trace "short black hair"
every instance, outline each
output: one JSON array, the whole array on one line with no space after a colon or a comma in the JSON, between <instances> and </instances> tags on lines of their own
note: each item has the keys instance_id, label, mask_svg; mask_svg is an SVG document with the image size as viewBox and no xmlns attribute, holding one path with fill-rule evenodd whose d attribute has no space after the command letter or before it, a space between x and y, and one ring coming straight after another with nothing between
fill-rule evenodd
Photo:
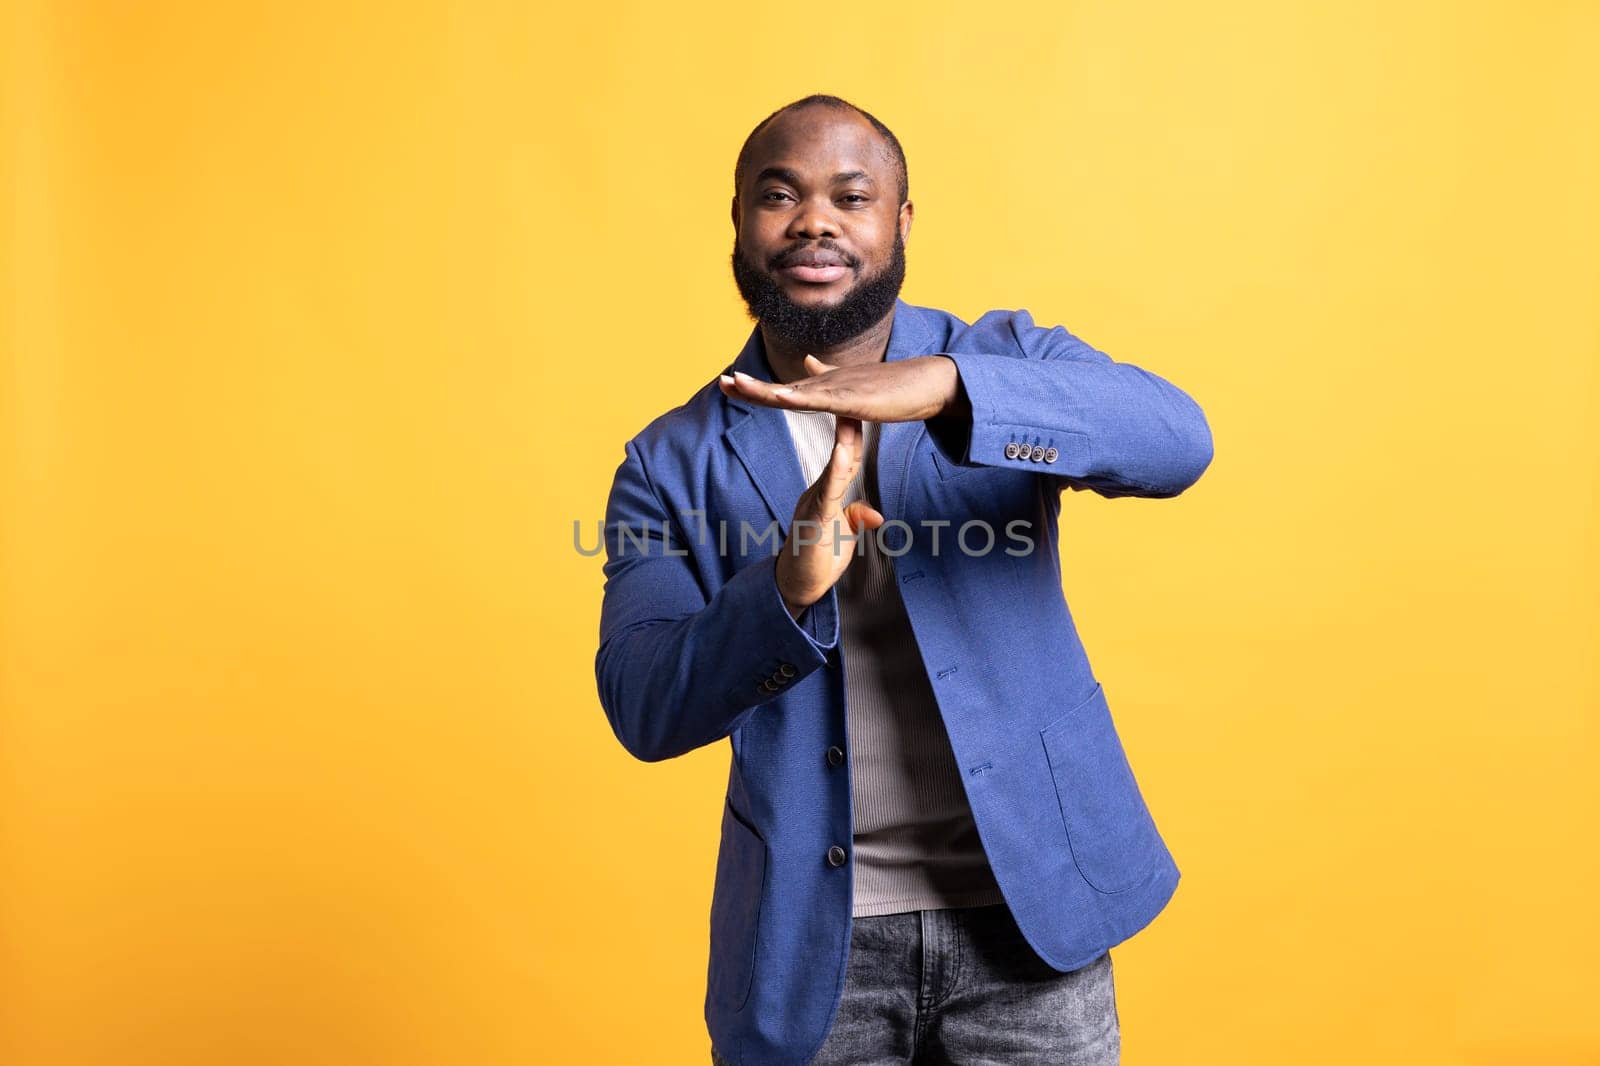
<instances>
[{"instance_id":1,"label":"short black hair","mask_svg":"<svg viewBox=\"0 0 1600 1066\"><path fill-rule=\"evenodd\" d=\"M756 136L775 119L786 113L810 106L824 106L839 110L853 110L868 122L888 144L897 173L899 202L904 204L909 196L908 172L905 154L898 139L890 129L869 112L837 96L826 94L812 94L787 104L768 115L748 135L738 154L734 175L735 195L739 193L742 180L747 168L751 144Z\"/></svg>"}]
</instances>

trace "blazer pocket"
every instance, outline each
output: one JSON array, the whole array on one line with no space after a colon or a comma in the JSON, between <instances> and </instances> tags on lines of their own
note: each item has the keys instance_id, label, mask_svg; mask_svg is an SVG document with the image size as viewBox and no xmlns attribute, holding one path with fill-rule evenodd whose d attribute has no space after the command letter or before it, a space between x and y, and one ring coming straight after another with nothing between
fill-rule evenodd
<instances>
[{"instance_id":1,"label":"blazer pocket","mask_svg":"<svg viewBox=\"0 0 1600 1066\"><path fill-rule=\"evenodd\" d=\"M1089 696L1040 731L1074 862L1084 879L1102 894L1123 891L1141 882L1160 856L1163 846L1113 723L1102 685L1098 681Z\"/></svg>"},{"instance_id":2,"label":"blazer pocket","mask_svg":"<svg viewBox=\"0 0 1600 1066\"><path fill-rule=\"evenodd\" d=\"M962 464L951 459L936 445L930 440L929 444L935 468L941 480L947 481L969 473L985 469L994 469L983 464Z\"/></svg>"},{"instance_id":3,"label":"blazer pocket","mask_svg":"<svg viewBox=\"0 0 1600 1066\"><path fill-rule=\"evenodd\" d=\"M748 821L734 810L730 797L725 801L710 917L710 947L707 988L708 998L727 1010L740 1011L747 1001L753 980L758 923L766 876L767 844Z\"/></svg>"}]
</instances>

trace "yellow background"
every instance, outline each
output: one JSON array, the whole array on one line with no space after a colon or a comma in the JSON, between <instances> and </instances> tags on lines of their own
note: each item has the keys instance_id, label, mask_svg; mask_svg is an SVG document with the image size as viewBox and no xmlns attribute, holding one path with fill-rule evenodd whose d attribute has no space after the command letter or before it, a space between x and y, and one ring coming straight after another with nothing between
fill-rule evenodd
<instances>
[{"instance_id":1,"label":"yellow background","mask_svg":"<svg viewBox=\"0 0 1600 1066\"><path fill-rule=\"evenodd\" d=\"M905 297L964 316L1016 306L1179 384L1203 404L1216 437L1215 463L1183 498L1149 501L1066 494L1064 563L1069 599L1151 805L1185 877L1166 913L1115 952L1127 1064L1600 1063L1597 987L1596 363L1600 361L1597 7L1591 3L884 4L861 8L721 4L688 13L666 5L33 3L6 8L1 36L4 345L0 384L0 1060L9 1065L707 1063L701 1004L725 743L658 765L633 762L612 736L593 689L601 566L573 550L574 519L593 532L625 439L728 363L751 330L727 269L732 161L746 132L775 106L812 91L834 91L876 112L904 141L917 211Z\"/></svg>"}]
</instances>

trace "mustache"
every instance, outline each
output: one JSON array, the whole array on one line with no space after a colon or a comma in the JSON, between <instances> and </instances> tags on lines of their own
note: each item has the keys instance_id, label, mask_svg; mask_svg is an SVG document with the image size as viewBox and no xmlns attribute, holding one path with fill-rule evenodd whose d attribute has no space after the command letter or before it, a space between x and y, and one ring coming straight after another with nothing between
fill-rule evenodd
<instances>
[{"instance_id":1,"label":"mustache","mask_svg":"<svg viewBox=\"0 0 1600 1066\"><path fill-rule=\"evenodd\" d=\"M769 269L777 270L792 264L792 260L805 252L814 251L827 251L839 257L844 264L854 271L860 268L860 260L835 244L835 243L825 238L818 241L806 244L798 244L784 250L771 258L769 262Z\"/></svg>"}]
</instances>

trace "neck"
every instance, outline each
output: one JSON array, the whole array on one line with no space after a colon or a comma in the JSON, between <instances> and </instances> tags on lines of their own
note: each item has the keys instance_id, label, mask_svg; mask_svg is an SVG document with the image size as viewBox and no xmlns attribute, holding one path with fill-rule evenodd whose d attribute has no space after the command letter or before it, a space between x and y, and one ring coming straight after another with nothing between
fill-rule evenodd
<instances>
[{"instance_id":1,"label":"neck","mask_svg":"<svg viewBox=\"0 0 1600 1066\"><path fill-rule=\"evenodd\" d=\"M811 354L830 366L840 367L868 363L881 362L885 359L895 311L892 307L885 316L861 334L829 349L808 349L798 348L773 335L763 326L761 332L768 362L773 372L775 380L781 383L788 383L810 377L804 366L804 355Z\"/></svg>"}]
</instances>

